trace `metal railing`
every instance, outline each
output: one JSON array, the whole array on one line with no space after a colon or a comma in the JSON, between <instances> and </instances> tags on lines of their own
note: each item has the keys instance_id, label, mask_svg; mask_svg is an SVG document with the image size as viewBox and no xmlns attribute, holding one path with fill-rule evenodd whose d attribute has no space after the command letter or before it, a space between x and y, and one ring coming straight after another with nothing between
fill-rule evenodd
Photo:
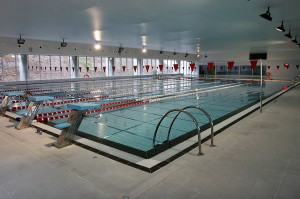
<instances>
[{"instance_id":1,"label":"metal railing","mask_svg":"<svg viewBox=\"0 0 300 199\"><path fill-rule=\"evenodd\" d=\"M198 145L199 151L198 155L203 155L201 144L201 130L199 124L195 118L190 112L186 111L186 109L190 109L193 108L198 110L204 113L207 117L209 119L211 131L211 147L215 146L214 143L214 135L213 122L210 116L203 108L195 106L187 106L182 109L174 109L170 110L164 114L158 123L155 130L153 138L153 146L155 154L156 152L156 147L155 143L158 130L162 122L170 113L177 112L177 113L173 119L169 127L167 137L167 142L170 146L170 135L172 127L174 123L178 116L182 113L184 113L190 117L193 121L196 126L198 138Z\"/></svg>"}]
</instances>

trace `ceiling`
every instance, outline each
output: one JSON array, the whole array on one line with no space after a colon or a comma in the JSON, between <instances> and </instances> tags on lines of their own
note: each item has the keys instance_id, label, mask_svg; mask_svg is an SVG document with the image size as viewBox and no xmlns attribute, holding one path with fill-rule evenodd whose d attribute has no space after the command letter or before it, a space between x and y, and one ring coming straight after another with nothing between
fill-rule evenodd
<instances>
[{"instance_id":1,"label":"ceiling","mask_svg":"<svg viewBox=\"0 0 300 199\"><path fill-rule=\"evenodd\" d=\"M218 0L101 0L53 0L49 1L33 0L0 0L0 37L17 37L21 34L23 38L53 41L61 41L64 37L67 42L85 43L92 44L99 39L103 45L118 46L137 48L141 48L144 42L149 49L181 52L196 53L198 46L201 54L247 52L296 52L300 53L300 49L280 32L275 29L283 19L286 30L290 29L293 37L297 34L300 42L300 13L298 9L300 5L300 0L228 0L224 1ZM258 16L266 11L269 4L273 22L264 19Z\"/></svg>"}]
</instances>

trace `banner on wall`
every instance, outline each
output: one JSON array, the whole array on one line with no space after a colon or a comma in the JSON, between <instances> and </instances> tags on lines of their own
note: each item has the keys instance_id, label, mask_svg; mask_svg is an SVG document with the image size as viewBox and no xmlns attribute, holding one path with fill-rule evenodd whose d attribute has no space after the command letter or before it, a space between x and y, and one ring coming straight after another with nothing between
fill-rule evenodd
<instances>
[{"instance_id":1,"label":"banner on wall","mask_svg":"<svg viewBox=\"0 0 300 199\"><path fill-rule=\"evenodd\" d=\"M191 71L194 71L195 67L195 63L191 63L190 65L191 69Z\"/></svg>"},{"instance_id":2,"label":"banner on wall","mask_svg":"<svg viewBox=\"0 0 300 199\"><path fill-rule=\"evenodd\" d=\"M161 71L163 70L163 65L159 65L160 72Z\"/></svg>"},{"instance_id":3,"label":"banner on wall","mask_svg":"<svg viewBox=\"0 0 300 199\"><path fill-rule=\"evenodd\" d=\"M145 66L147 73L149 70L150 66L148 65Z\"/></svg>"},{"instance_id":4,"label":"banner on wall","mask_svg":"<svg viewBox=\"0 0 300 199\"><path fill-rule=\"evenodd\" d=\"M89 72L89 67L86 67L86 71Z\"/></svg>"},{"instance_id":5,"label":"banner on wall","mask_svg":"<svg viewBox=\"0 0 300 199\"><path fill-rule=\"evenodd\" d=\"M79 71L81 72L82 68L83 67L79 67Z\"/></svg>"},{"instance_id":6,"label":"banner on wall","mask_svg":"<svg viewBox=\"0 0 300 199\"><path fill-rule=\"evenodd\" d=\"M175 72L176 71L178 70L178 64L173 64Z\"/></svg>"},{"instance_id":7,"label":"banner on wall","mask_svg":"<svg viewBox=\"0 0 300 199\"><path fill-rule=\"evenodd\" d=\"M97 67L94 67L94 72L98 71L97 70Z\"/></svg>"},{"instance_id":8,"label":"banner on wall","mask_svg":"<svg viewBox=\"0 0 300 199\"><path fill-rule=\"evenodd\" d=\"M102 67L105 74L106 70L106 67Z\"/></svg>"},{"instance_id":9,"label":"banner on wall","mask_svg":"<svg viewBox=\"0 0 300 199\"><path fill-rule=\"evenodd\" d=\"M115 66L112 66L112 71L115 72Z\"/></svg>"},{"instance_id":10,"label":"banner on wall","mask_svg":"<svg viewBox=\"0 0 300 199\"><path fill-rule=\"evenodd\" d=\"M212 70L214 66L214 63L212 62L208 62L208 70Z\"/></svg>"},{"instance_id":11,"label":"banner on wall","mask_svg":"<svg viewBox=\"0 0 300 199\"><path fill-rule=\"evenodd\" d=\"M250 60L251 68L252 69L254 70L255 69L257 64L257 60Z\"/></svg>"},{"instance_id":12,"label":"banner on wall","mask_svg":"<svg viewBox=\"0 0 300 199\"><path fill-rule=\"evenodd\" d=\"M228 70L232 70L233 66L234 66L234 62L233 61L229 61L228 63L227 61L228 66Z\"/></svg>"},{"instance_id":13,"label":"banner on wall","mask_svg":"<svg viewBox=\"0 0 300 199\"><path fill-rule=\"evenodd\" d=\"M137 66L133 66L134 72L136 72L137 68Z\"/></svg>"},{"instance_id":14,"label":"banner on wall","mask_svg":"<svg viewBox=\"0 0 300 199\"><path fill-rule=\"evenodd\" d=\"M125 72L126 66L122 66L122 71Z\"/></svg>"}]
</instances>

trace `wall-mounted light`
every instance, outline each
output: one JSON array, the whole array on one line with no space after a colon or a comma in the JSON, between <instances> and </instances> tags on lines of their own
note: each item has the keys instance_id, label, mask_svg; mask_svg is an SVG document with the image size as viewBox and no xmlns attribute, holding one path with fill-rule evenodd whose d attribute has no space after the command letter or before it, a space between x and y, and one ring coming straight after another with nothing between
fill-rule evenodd
<instances>
[{"instance_id":1,"label":"wall-mounted light","mask_svg":"<svg viewBox=\"0 0 300 199\"><path fill-rule=\"evenodd\" d=\"M174 55L178 54L174 51L173 54Z\"/></svg>"},{"instance_id":2,"label":"wall-mounted light","mask_svg":"<svg viewBox=\"0 0 300 199\"><path fill-rule=\"evenodd\" d=\"M290 30L289 31L286 35L285 33L285 36L291 39L292 37Z\"/></svg>"},{"instance_id":3,"label":"wall-mounted light","mask_svg":"<svg viewBox=\"0 0 300 199\"><path fill-rule=\"evenodd\" d=\"M164 53L163 49L161 49L159 53L162 54Z\"/></svg>"},{"instance_id":4,"label":"wall-mounted light","mask_svg":"<svg viewBox=\"0 0 300 199\"><path fill-rule=\"evenodd\" d=\"M96 50L100 50L101 49L101 45L98 43L97 42L94 46L94 47Z\"/></svg>"},{"instance_id":5,"label":"wall-mounted light","mask_svg":"<svg viewBox=\"0 0 300 199\"><path fill-rule=\"evenodd\" d=\"M143 46L142 51L142 53L146 53L147 51L148 50L144 47L146 46Z\"/></svg>"},{"instance_id":6,"label":"wall-mounted light","mask_svg":"<svg viewBox=\"0 0 300 199\"><path fill-rule=\"evenodd\" d=\"M285 27L284 29L283 20L281 24L281 25L276 28L276 30L283 32L285 32Z\"/></svg>"},{"instance_id":7,"label":"wall-mounted light","mask_svg":"<svg viewBox=\"0 0 300 199\"><path fill-rule=\"evenodd\" d=\"M25 43L25 39L21 38L21 34L19 38L17 41L18 44L24 44Z\"/></svg>"},{"instance_id":8,"label":"wall-mounted light","mask_svg":"<svg viewBox=\"0 0 300 199\"><path fill-rule=\"evenodd\" d=\"M271 12L270 14L270 9L268 6L268 10L264 13L260 15L261 17L269 21L272 21Z\"/></svg>"},{"instance_id":9,"label":"wall-mounted light","mask_svg":"<svg viewBox=\"0 0 300 199\"><path fill-rule=\"evenodd\" d=\"M67 45L67 44L64 40L63 38L63 41L61 43L61 47L66 47Z\"/></svg>"},{"instance_id":10,"label":"wall-mounted light","mask_svg":"<svg viewBox=\"0 0 300 199\"><path fill-rule=\"evenodd\" d=\"M119 55L124 49L124 48L120 46L118 50Z\"/></svg>"}]
</instances>

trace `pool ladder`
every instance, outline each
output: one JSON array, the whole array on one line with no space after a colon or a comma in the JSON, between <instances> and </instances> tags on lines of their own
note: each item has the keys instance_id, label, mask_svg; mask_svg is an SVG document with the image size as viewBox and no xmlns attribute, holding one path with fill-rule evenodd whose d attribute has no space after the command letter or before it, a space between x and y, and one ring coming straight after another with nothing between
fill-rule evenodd
<instances>
[{"instance_id":1,"label":"pool ladder","mask_svg":"<svg viewBox=\"0 0 300 199\"><path fill-rule=\"evenodd\" d=\"M168 144L170 144L170 135L172 127L175 121L180 114L183 113L189 116L193 121L195 125L197 130L198 140L198 145L199 151L198 155L204 155L202 151L201 142L201 131L200 126L196 119L195 118L190 112L186 111L188 109L196 109L200 111L205 114L208 119L209 119L211 131L211 135L210 138L211 142L210 146L213 147L215 147L214 142L214 133L213 122L210 116L203 108L196 106L187 106L181 109L174 109L170 110L163 115L156 127L155 132L153 138L153 147L156 154L156 147L155 143L158 130L162 122L170 113L177 112L170 125L168 130L167 139Z\"/></svg>"}]
</instances>

